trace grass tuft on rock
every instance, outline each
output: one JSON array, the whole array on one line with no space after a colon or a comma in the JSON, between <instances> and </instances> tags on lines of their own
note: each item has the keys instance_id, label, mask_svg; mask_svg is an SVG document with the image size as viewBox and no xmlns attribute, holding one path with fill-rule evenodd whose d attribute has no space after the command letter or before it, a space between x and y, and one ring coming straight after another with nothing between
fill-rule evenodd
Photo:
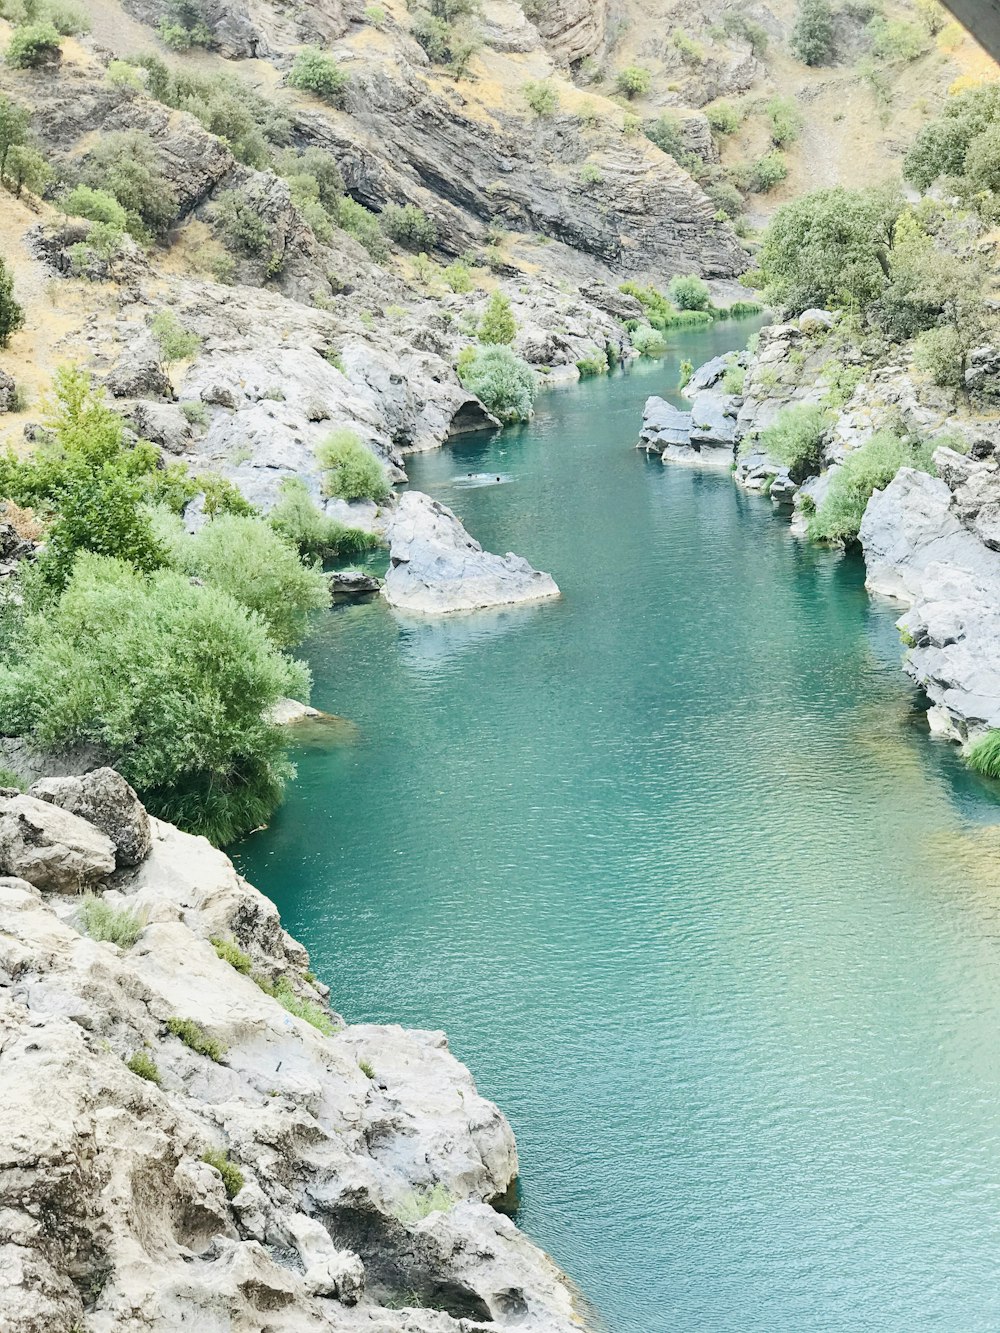
<instances>
[{"instance_id":1,"label":"grass tuft on rock","mask_svg":"<svg viewBox=\"0 0 1000 1333\"><path fill-rule=\"evenodd\" d=\"M438 1183L428 1190L413 1190L399 1201L393 1210L397 1219L406 1224L412 1224L420 1221L435 1211L447 1212L455 1205L456 1200L449 1190L442 1184Z\"/></svg>"},{"instance_id":2,"label":"grass tuft on rock","mask_svg":"<svg viewBox=\"0 0 1000 1333\"><path fill-rule=\"evenodd\" d=\"M975 772L993 779L1000 779L1000 729L993 729L972 745L966 756L968 764Z\"/></svg>"},{"instance_id":3,"label":"grass tuft on rock","mask_svg":"<svg viewBox=\"0 0 1000 1333\"><path fill-rule=\"evenodd\" d=\"M145 1050L141 1050L132 1055L126 1063L127 1068L136 1075L158 1086L161 1084L161 1077L156 1064L151 1055Z\"/></svg>"},{"instance_id":4,"label":"grass tuft on rock","mask_svg":"<svg viewBox=\"0 0 1000 1333\"><path fill-rule=\"evenodd\" d=\"M236 945L234 941L212 936L210 941L218 957L243 975L249 975L252 968L252 959Z\"/></svg>"},{"instance_id":5,"label":"grass tuft on rock","mask_svg":"<svg viewBox=\"0 0 1000 1333\"><path fill-rule=\"evenodd\" d=\"M240 1170L228 1157L225 1151L220 1149L210 1149L203 1154L201 1160L215 1169L220 1173L228 1199L233 1199L243 1188L245 1181L243 1174Z\"/></svg>"},{"instance_id":6,"label":"grass tuft on rock","mask_svg":"<svg viewBox=\"0 0 1000 1333\"><path fill-rule=\"evenodd\" d=\"M338 1029L329 1013L320 1005L313 1001L299 997L293 990L285 978L281 978L277 983L273 983L258 973L253 979L260 989L273 998L288 1012L312 1025L325 1036L332 1036Z\"/></svg>"},{"instance_id":7,"label":"grass tuft on rock","mask_svg":"<svg viewBox=\"0 0 1000 1333\"><path fill-rule=\"evenodd\" d=\"M206 1056L217 1063L221 1063L226 1051L225 1045L211 1036L194 1020L172 1017L166 1021L168 1029L172 1035L176 1036L195 1053Z\"/></svg>"},{"instance_id":8,"label":"grass tuft on rock","mask_svg":"<svg viewBox=\"0 0 1000 1333\"><path fill-rule=\"evenodd\" d=\"M117 908L97 895L88 894L83 897L79 913L80 924L87 935L96 941L110 942L125 950L134 946L146 923L144 914L125 908Z\"/></svg>"}]
</instances>

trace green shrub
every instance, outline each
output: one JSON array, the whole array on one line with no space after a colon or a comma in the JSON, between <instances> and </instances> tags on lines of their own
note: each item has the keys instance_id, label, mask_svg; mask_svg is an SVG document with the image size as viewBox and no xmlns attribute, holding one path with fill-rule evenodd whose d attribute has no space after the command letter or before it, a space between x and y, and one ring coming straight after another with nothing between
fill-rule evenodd
<instances>
[{"instance_id":1,"label":"green shrub","mask_svg":"<svg viewBox=\"0 0 1000 1333\"><path fill-rule=\"evenodd\" d=\"M89 743L109 756L154 814L222 843L265 821L279 801L288 769L280 737L265 716L280 698L308 691L305 669L279 654L262 624L220 589L194 586L186 576L165 569L146 577L119 561L81 552L61 598L30 615L11 652L0 666L0 734L27 736L43 752Z\"/></svg>"},{"instance_id":2,"label":"green shrub","mask_svg":"<svg viewBox=\"0 0 1000 1333\"><path fill-rule=\"evenodd\" d=\"M738 218L744 210L744 200L738 189L727 180L708 184L705 188L705 193L718 210L731 220Z\"/></svg>"},{"instance_id":3,"label":"green shrub","mask_svg":"<svg viewBox=\"0 0 1000 1333\"><path fill-rule=\"evenodd\" d=\"M145 916L126 908L117 908L100 897L87 893L82 901L79 913L82 928L92 938L98 941L112 942L126 951L135 944L146 924Z\"/></svg>"},{"instance_id":4,"label":"green shrub","mask_svg":"<svg viewBox=\"0 0 1000 1333\"><path fill-rule=\"evenodd\" d=\"M884 489L892 480L901 467L905 465L932 472L929 446L908 443L886 429L875 434L862 446L847 455L844 462L833 474L824 501L810 518L808 524L809 535L815 539L849 542L856 540L867 503L876 489Z\"/></svg>"},{"instance_id":5,"label":"green shrub","mask_svg":"<svg viewBox=\"0 0 1000 1333\"><path fill-rule=\"evenodd\" d=\"M218 1171L221 1176L225 1191L229 1200L235 1198L243 1188L245 1181L243 1174L237 1166L229 1160L228 1155L222 1149L210 1149L203 1154L201 1160Z\"/></svg>"},{"instance_id":6,"label":"green shrub","mask_svg":"<svg viewBox=\"0 0 1000 1333\"><path fill-rule=\"evenodd\" d=\"M16 28L7 49L5 57L7 64L13 67L35 69L58 60L61 53L60 35L50 21L41 21Z\"/></svg>"},{"instance_id":7,"label":"green shrub","mask_svg":"<svg viewBox=\"0 0 1000 1333\"><path fill-rule=\"evenodd\" d=\"M167 1022L168 1031L196 1053L206 1056L217 1063L221 1063L226 1051L225 1045L211 1036L194 1020L171 1017Z\"/></svg>"},{"instance_id":8,"label":"green shrub","mask_svg":"<svg viewBox=\"0 0 1000 1333\"><path fill-rule=\"evenodd\" d=\"M942 176L962 176L965 170L967 153L973 141L1000 120L1000 83L990 83L960 93L946 100L941 114L922 128L904 160L904 175L920 189L925 191Z\"/></svg>"},{"instance_id":9,"label":"green shrub","mask_svg":"<svg viewBox=\"0 0 1000 1333\"><path fill-rule=\"evenodd\" d=\"M147 232L155 236L164 235L176 217L178 209L177 197L161 166L159 152L149 135L139 131L124 131L103 135L90 152L84 166L83 183L113 195L126 211L129 230L141 240Z\"/></svg>"},{"instance_id":10,"label":"green shrub","mask_svg":"<svg viewBox=\"0 0 1000 1333\"><path fill-rule=\"evenodd\" d=\"M746 373L745 368L737 364L729 366L724 373L722 380L723 391L727 394L737 396L742 396L744 392Z\"/></svg>"},{"instance_id":11,"label":"green shrub","mask_svg":"<svg viewBox=\"0 0 1000 1333\"><path fill-rule=\"evenodd\" d=\"M710 304L710 296L708 288L704 281L695 275L684 276L678 275L670 280L668 287L668 294L670 299L679 310L700 311L707 309Z\"/></svg>"},{"instance_id":12,"label":"green shrub","mask_svg":"<svg viewBox=\"0 0 1000 1333\"><path fill-rule=\"evenodd\" d=\"M65 36L74 36L90 33L92 25L89 15L81 8L73 4L60 2L47 5L47 15L59 34Z\"/></svg>"},{"instance_id":13,"label":"green shrub","mask_svg":"<svg viewBox=\"0 0 1000 1333\"><path fill-rule=\"evenodd\" d=\"M751 19L744 13L737 9L726 11L722 17L722 27L726 35L748 42L755 55L762 55L766 52L769 42L767 30L759 23Z\"/></svg>"},{"instance_id":14,"label":"green shrub","mask_svg":"<svg viewBox=\"0 0 1000 1333\"><path fill-rule=\"evenodd\" d=\"M24 792L29 784L12 769L0 765L0 788L6 788Z\"/></svg>"},{"instance_id":15,"label":"green shrub","mask_svg":"<svg viewBox=\"0 0 1000 1333\"><path fill-rule=\"evenodd\" d=\"M580 179L583 184L588 186L602 184L605 177L596 163L588 162L583 165L580 171Z\"/></svg>"},{"instance_id":16,"label":"green shrub","mask_svg":"<svg viewBox=\"0 0 1000 1333\"><path fill-rule=\"evenodd\" d=\"M498 290L492 293L478 325L478 337L480 342L490 345L505 345L513 342L517 331L516 323L509 298Z\"/></svg>"},{"instance_id":17,"label":"green shrub","mask_svg":"<svg viewBox=\"0 0 1000 1333\"><path fill-rule=\"evenodd\" d=\"M693 376L695 367L693 363L690 359L685 358L680 363L679 367L678 390L681 391L687 386Z\"/></svg>"},{"instance_id":18,"label":"green shrub","mask_svg":"<svg viewBox=\"0 0 1000 1333\"><path fill-rule=\"evenodd\" d=\"M15 196L20 197L25 187L33 193L40 194L54 178L54 172L40 152L26 144L11 146L7 159L7 178L15 186Z\"/></svg>"},{"instance_id":19,"label":"green shrub","mask_svg":"<svg viewBox=\"0 0 1000 1333\"><path fill-rule=\"evenodd\" d=\"M826 63L831 59L833 51L833 18L830 0L799 0L798 11L790 42L792 54L807 65L814 66Z\"/></svg>"},{"instance_id":20,"label":"green shrub","mask_svg":"<svg viewBox=\"0 0 1000 1333\"><path fill-rule=\"evenodd\" d=\"M289 477L282 483L280 497L268 520L274 529L287 541L297 548L302 556L311 559L323 559L341 556L354 556L379 546L379 538L365 530L350 528L325 515L313 501L304 480L297 477Z\"/></svg>"},{"instance_id":21,"label":"green shrub","mask_svg":"<svg viewBox=\"0 0 1000 1333\"><path fill-rule=\"evenodd\" d=\"M212 936L210 941L218 957L243 975L249 975L252 969L252 959L236 945L234 941Z\"/></svg>"},{"instance_id":22,"label":"green shrub","mask_svg":"<svg viewBox=\"0 0 1000 1333\"><path fill-rule=\"evenodd\" d=\"M646 137L664 152L679 162L685 153L683 142L680 118L673 113L664 112L654 121L647 122L643 128Z\"/></svg>"},{"instance_id":23,"label":"green shrub","mask_svg":"<svg viewBox=\"0 0 1000 1333\"><path fill-rule=\"evenodd\" d=\"M530 110L540 117L552 115L558 109L559 99L555 87L548 81L532 81L528 80L522 86L522 94Z\"/></svg>"},{"instance_id":24,"label":"green shrub","mask_svg":"<svg viewBox=\"0 0 1000 1333\"><path fill-rule=\"evenodd\" d=\"M106 79L110 87L114 88L127 93L139 93L145 90L145 84L142 77L134 66L122 60L112 60L107 67Z\"/></svg>"},{"instance_id":25,"label":"green shrub","mask_svg":"<svg viewBox=\"0 0 1000 1333\"><path fill-rule=\"evenodd\" d=\"M729 101L720 101L705 109L705 114L711 129L717 133L727 135L734 133L739 129L741 118L739 111Z\"/></svg>"},{"instance_id":26,"label":"green shrub","mask_svg":"<svg viewBox=\"0 0 1000 1333\"><path fill-rule=\"evenodd\" d=\"M29 126L29 117L28 112L5 96L0 95L0 179L5 174L7 157L11 148L27 142Z\"/></svg>"},{"instance_id":27,"label":"green shrub","mask_svg":"<svg viewBox=\"0 0 1000 1333\"><path fill-rule=\"evenodd\" d=\"M463 260L459 259L445 267L442 274L444 280L451 290L458 294L465 294L472 290L474 285L470 268Z\"/></svg>"},{"instance_id":28,"label":"green shrub","mask_svg":"<svg viewBox=\"0 0 1000 1333\"><path fill-rule=\"evenodd\" d=\"M23 326L25 320L24 309L14 298L13 278L4 259L0 257L0 348L6 348L12 335Z\"/></svg>"},{"instance_id":29,"label":"green shrub","mask_svg":"<svg viewBox=\"0 0 1000 1333\"><path fill-rule=\"evenodd\" d=\"M994 729L989 731L971 746L966 755L967 762L974 771L992 779L1000 779L1000 730Z\"/></svg>"},{"instance_id":30,"label":"green shrub","mask_svg":"<svg viewBox=\"0 0 1000 1333\"><path fill-rule=\"evenodd\" d=\"M161 19L158 29L159 38L172 50L185 51L194 46L209 47L213 43L212 33L206 21L202 0L167 0L167 14Z\"/></svg>"},{"instance_id":31,"label":"green shrub","mask_svg":"<svg viewBox=\"0 0 1000 1333\"><path fill-rule=\"evenodd\" d=\"M602 352L580 359L575 363L581 378L586 378L606 373L608 369L608 363L606 353Z\"/></svg>"},{"instance_id":32,"label":"green shrub","mask_svg":"<svg viewBox=\"0 0 1000 1333\"><path fill-rule=\"evenodd\" d=\"M348 83L348 76L340 67L336 59L315 47L306 47L297 54L287 78L288 84L299 90L312 92L331 105L341 106Z\"/></svg>"},{"instance_id":33,"label":"green shrub","mask_svg":"<svg viewBox=\"0 0 1000 1333\"><path fill-rule=\"evenodd\" d=\"M685 63L694 66L705 64L705 53L703 47L694 39L689 36L684 29L679 28L674 30L672 37L672 43Z\"/></svg>"},{"instance_id":34,"label":"green shrub","mask_svg":"<svg viewBox=\"0 0 1000 1333\"><path fill-rule=\"evenodd\" d=\"M875 15L868 25L874 54L880 60L892 62L896 61L913 62L928 50L929 43L927 31L922 25L901 19L889 19L881 15Z\"/></svg>"},{"instance_id":35,"label":"green shrub","mask_svg":"<svg viewBox=\"0 0 1000 1333\"><path fill-rule=\"evenodd\" d=\"M380 221L383 232L393 240L413 250L418 251L434 247L437 239L437 227L433 220L420 208L411 204L401 206L390 203L383 211Z\"/></svg>"},{"instance_id":36,"label":"green shrub","mask_svg":"<svg viewBox=\"0 0 1000 1333\"><path fill-rule=\"evenodd\" d=\"M914 361L918 368L930 373L935 383L942 386L960 388L964 385L965 360L967 349L965 341L958 329L953 326L944 326L921 333L914 347Z\"/></svg>"},{"instance_id":37,"label":"green shrub","mask_svg":"<svg viewBox=\"0 0 1000 1333\"><path fill-rule=\"evenodd\" d=\"M309 1023L325 1036L331 1036L337 1031L336 1026L330 1014L318 1003L298 997L283 978L271 993L287 1012Z\"/></svg>"},{"instance_id":38,"label":"green shrub","mask_svg":"<svg viewBox=\"0 0 1000 1333\"><path fill-rule=\"evenodd\" d=\"M195 400L189 400L179 403L180 410L189 424L204 427L209 424L209 415L207 407L203 402Z\"/></svg>"},{"instance_id":39,"label":"green shrub","mask_svg":"<svg viewBox=\"0 0 1000 1333\"><path fill-rule=\"evenodd\" d=\"M61 200L61 206L66 215L79 217L111 225L124 230L127 219L126 211L114 196L104 190L94 189L85 185L77 185Z\"/></svg>"},{"instance_id":40,"label":"green shrub","mask_svg":"<svg viewBox=\"0 0 1000 1333\"><path fill-rule=\"evenodd\" d=\"M767 103L766 111L771 127L771 138L776 147L782 148L794 142L799 138L802 128L802 118L794 100L788 97L776 96Z\"/></svg>"},{"instance_id":41,"label":"green shrub","mask_svg":"<svg viewBox=\"0 0 1000 1333\"><path fill-rule=\"evenodd\" d=\"M660 331L647 324L641 324L630 333L630 339L633 346L641 355L652 357L662 355L667 349L667 344Z\"/></svg>"},{"instance_id":42,"label":"green shrub","mask_svg":"<svg viewBox=\"0 0 1000 1333\"><path fill-rule=\"evenodd\" d=\"M616 88L619 93L630 99L646 94L650 91L652 80L651 72L646 68L636 65L629 65L622 69L616 77Z\"/></svg>"},{"instance_id":43,"label":"green shrub","mask_svg":"<svg viewBox=\"0 0 1000 1333\"><path fill-rule=\"evenodd\" d=\"M354 236L376 262L384 262L388 257L389 252L376 216L362 205L346 195L339 203L337 218L340 228Z\"/></svg>"},{"instance_id":44,"label":"green shrub","mask_svg":"<svg viewBox=\"0 0 1000 1333\"><path fill-rule=\"evenodd\" d=\"M742 178L747 189L752 193L765 194L787 178L788 172L787 162L783 153L776 148L759 159L742 172Z\"/></svg>"},{"instance_id":45,"label":"green shrub","mask_svg":"<svg viewBox=\"0 0 1000 1333\"><path fill-rule=\"evenodd\" d=\"M161 1084L161 1077L157 1066L151 1055L144 1049L133 1054L126 1063L126 1067L134 1074L158 1086Z\"/></svg>"},{"instance_id":46,"label":"green shrub","mask_svg":"<svg viewBox=\"0 0 1000 1333\"><path fill-rule=\"evenodd\" d=\"M760 445L774 461L788 468L795 480L799 481L819 468L822 446L831 420L827 411L818 405L799 405L784 409L772 425L761 433Z\"/></svg>"},{"instance_id":47,"label":"green shrub","mask_svg":"<svg viewBox=\"0 0 1000 1333\"><path fill-rule=\"evenodd\" d=\"M358 1060L358 1066L362 1073L370 1079L375 1079L375 1071L371 1062L366 1059L362 1058Z\"/></svg>"},{"instance_id":48,"label":"green shrub","mask_svg":"<svg viewBox=\"0 0 1000 1333\"><path fill-rule=\"evenodd\" d=\"M305 565L294 548L268 523L256 517L220 514L190 537L183 533L173 547L175 567L225 593L259 617L271 638L282 649L300 642L307 630L309 612L329 606L329 588L320 568Z\"/></svg>"},{"instance_id":49,"label":"green shrub","mask_svg":"<svg viewBox=\"0 0 1000 1333\"><path fill-rule=\"evenodd\" d=\"M201 348L201 339L195 334L184 329L180 324L171 310L165 309L157 313L152 320L150 328L159 348L161 363L165 365L194 357Z\"/></svg>"},{"instance_id":50,"label":"green shrub","mask_svg":"<svg viewBox=\"0 0 1000 1333\"><path fill-rule=\"evenodd\" d=\"M529 365L504 345L492 345L478 349L460 367L460 377L464 386L477 395L491 413L505 423L530 419L536 386L535 376Z\"/></svg>"},{"instance_id":51,"label":"green shrub","mask_svg":"<svg viewBox=\"0 0 1000 1333\"><path fill-rule=\"evenodd\" d=\"M343 428L335 431L319 444L317 458L323 473L323 485L325 494L347 500L384 500L389 492L389 485L384 465L362 442L353 430Z\"/></svg>"}]
</instances>

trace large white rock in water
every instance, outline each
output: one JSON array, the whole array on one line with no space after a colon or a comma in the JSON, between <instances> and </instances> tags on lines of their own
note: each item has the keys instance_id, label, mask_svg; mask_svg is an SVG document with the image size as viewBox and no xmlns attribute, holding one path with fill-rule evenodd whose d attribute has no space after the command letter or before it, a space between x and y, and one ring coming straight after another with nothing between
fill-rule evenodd
<instances>
[{"instance_id":1,"label":"large white rock in water","mask_svg":"<svg viewBox=\"0 0 1000 1333\"><path fill-rule=\"evenodd\" d=\"M410 491L402 495L385 528L390 547L390 566L383 589L387 602L398 609L428 614L444 614L533 601L559 596L559 589L550 575L534 569L526 560L511 553L501 556L484 551L449 508L419 492Z\"/></svg>"}]
</instances>

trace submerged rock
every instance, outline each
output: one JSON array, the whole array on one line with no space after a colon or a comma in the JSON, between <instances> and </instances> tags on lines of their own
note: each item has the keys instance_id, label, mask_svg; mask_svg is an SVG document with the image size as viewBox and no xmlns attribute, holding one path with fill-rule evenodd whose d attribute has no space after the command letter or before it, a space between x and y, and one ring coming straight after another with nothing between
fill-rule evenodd
<instances>
[{"instance_id":1,"label":"submerged rock","mask_svg":"<svg viewBox=\"0 0 1000 1333\"><path fill-rule=\"evenodd\" d=\"M382 585L382 580L361 570L339 570L329 574L328 579L332 596L336 599L349 599L365 597L378 593Z\"/></svg>"},{"instance_id":2,"label":"submerged rock","mask_svg":"<svg viewBox=\"0 0 1000 1333\"><path fill-rule=\"evenodd\" d=\"M501 556L487 552L470 535L450 509L420 492L404 493L388 521L386 532L390 547L390 565L382 591L390 605L399 609L430 614L444 614L532 601L560 596L558 587L550 575L534 569L526 560L511 553Z\"/></svg>"}]
</instances>

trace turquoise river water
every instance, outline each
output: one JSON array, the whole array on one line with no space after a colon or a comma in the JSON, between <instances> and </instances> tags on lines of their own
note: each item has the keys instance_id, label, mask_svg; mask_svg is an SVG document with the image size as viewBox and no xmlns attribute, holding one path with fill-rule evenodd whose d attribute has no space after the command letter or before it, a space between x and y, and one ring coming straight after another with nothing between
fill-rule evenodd
<instances>
[{"instance_id":1,"label":"turquoise river water","mask_svg":"<svg viewBox=\"0 0 1000 1333\"><path fill-rule=\"evenodd\" d=\"M270 828L237 849L245 873L274 899L346 1018L439 1027L516 1129L522 1164L521 1224L572 1275L610 1333L1000 1329L1000 898L996 791L965 771L954 749L930 739L903 672L893 610L868 600L859 561L797 543L766 500L740 493L727 475L698 475L634 451L645 395L672 391L680 355L697 362L746 340L748 326L722 325L678 339L675 356L541 397L531 426L411 459L412 484L452 505L488 549L518 552L557 578L560 602L433 623L408 622L377 603L325 613L308 644L316 705L356 724L339 745L299 749L299 779ZM502 484L468 485L467 472L504 476Z\"/></svg>"}]
</instances>

